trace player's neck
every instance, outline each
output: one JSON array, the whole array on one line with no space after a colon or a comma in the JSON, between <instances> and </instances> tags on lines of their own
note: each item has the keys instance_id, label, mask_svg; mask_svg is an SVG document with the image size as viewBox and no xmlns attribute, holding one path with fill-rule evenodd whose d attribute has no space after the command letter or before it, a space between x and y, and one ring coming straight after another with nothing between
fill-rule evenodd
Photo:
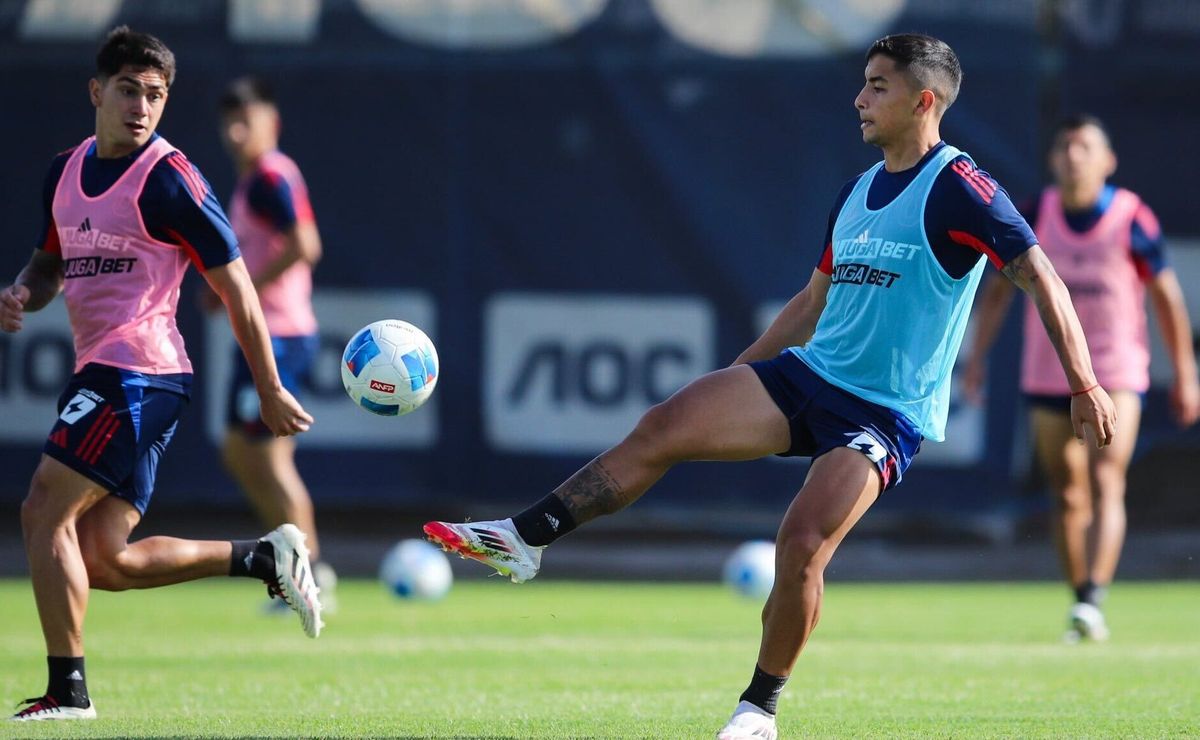
<instances>
[{"instance_id":1,"label":"player's neck","mask_svg":"<svg viewBox=\"0 0 1200 740\"><path fill-rule=\"evenodd\" d=\"M881 147L884 155L885 169L889 172L899 172L916 166L927 153L940 143L941 139L939 132L935 129L931 131L921 132L918 136Z\"/></svg>"},{"instance_id":2,"label":"player's neck","mask_svg":"<svg viewBox=\"0 0 1200 740\"><path fill-rule=\"evenodd\" d=\"M1104 181L1098 184L1092 183L1084 183L1067 186L1059 185L1059 191L1063 209L1067 211L1084 211L1092 209L1099 201L1105 185Z\"/></svg>"},{"instance_id":3,"label":"player's neck","mask_svg":"<svg viewBox=\"0 0 1200 740\"><path fill-rule=\"evenodd\" d=\"M115 142L97 133L95 152L97 157L101 159L116 159L128 156L139 149L141 145L134 143Z\"/></svg>"},{"instance_id":4,"label":"player's neck","mask_svg":"<svg viewBox=\"0 0 1200 740\"><path fill-rule=\"evenodd\" d=\"M267 154L276 148L273 142L255 147L245 152L245 155L238 158L237 165L239 175L245 175L257 170L262 159Z\"/></svg>"}]
</instances>

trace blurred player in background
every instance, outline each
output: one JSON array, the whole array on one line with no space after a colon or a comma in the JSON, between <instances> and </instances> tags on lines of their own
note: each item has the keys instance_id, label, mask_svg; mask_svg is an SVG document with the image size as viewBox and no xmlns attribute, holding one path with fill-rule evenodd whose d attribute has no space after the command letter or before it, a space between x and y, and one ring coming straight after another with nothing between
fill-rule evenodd
<instances>
[{"instance_id":1,"label":"blurred player in background","mask_svg":"<svg viewBox=\"0 0 1200 740\"><path fill-rule=\"evenodd\" d=\"M1024 319L1024 343L1020 385L1030 407L1034 447L1055 500L1054 529L1062 565L1076 601L1069 611L1067 640L1107 639L1109 631L1100 608L1117 566L1126 530L1126 473L1136 442L1144 394L1148 389L1150 356L1143 296L1147 285L1175 374L1170 392L1171 412L1180 426L1190 426L1200 414L1200 394L1189 319L1178 277L1166 262L1162 235L1155 216L1136 194L1106 182L1118 165L1103 123L1092 116L1080 115L1066 119L1056 130L1048 161L1055 182L1023 211L1045 252L1068 287L1082 323L1099 382L1110 392L1118 413L1118 429L1114 445L1092 450L1074 442L1070 414L1071 388L1033 305L1027 303ZM991 280L981 295L976 334L964 379L967 397L978 398L985 378L987 353L1006 315L1014 290L1006 280Z\"/></svg>"},{"instance_id":2,"label":"blurred player in background","mask_svg":"<svg viewBox=\"0 0 1200 740\"><path fill-rule=\"evenodd\" d=\"M294 161L277 149L282 124L272 91L263 80L247 76L230 83L220 101L222 139L237 169L238 179L227 213L262 306L282 384L297 397L302 383L307 378L318 349L317 323L312 305L312 269L321 256L322 246L304 179ZM312 500L295 463L295 439L275 436L262 419L253 376L243 355L235 346L232 359L234 367L227 402L227 431L223 446L223 460L267 527L293 521L306 535L325 610L333 609L336 577L332 568L321 561Z\"/></svg>"},{"instance_id":3,"label":"blurred player in background","mask_svg":"<svg viewBox=\"0 0 1200 740\"><path fill-rule=\"evenodd\" d=\"M806 481L785 514L777 535L776 580L762 615L763 633L753 678L718 738L776 738L776 701L819 617L825 567L843 538L882 492L897 485L924 438L943 440L951 372L981 273L988 260L1034 297L1071 381L1074 429L1082 438L1085 426L1100 447L1112 441L1113 404L1096 381L1069 294L1003 190L966 155L940 139L940 119L957 95L962 75L958 59L946 43L923 35L903 34L879 39L867 53L864 85L854 102L864 141L882 149L885 160L844 185L830 216L824 250L807 286L789 302L767 330L730 367L704 375L646 413L629 436L585 466L545 498L509 520L466 523L429 522L425 534L451 550L494 567L519 582L536 576L544 547L591 519L618 511L642 496L672 465L689 460L744 460L775 454L813 457Z\"/></svg>"},{"instance_id":4,"label":"blurred player in background","mask_svg":"<svg viewBox=\"0 0 1200 740\"><path fill-rule=\"evenodd\" d=\"M303 534L289 523L256 541L197 541L158 536L129 542L151 499L156 469L191 393L192 371L175 318L180 285L189 263L195 264L222 301L254 375L266 422L276 435L291 435L308 429L312 420L279 381L261 308L228 223L202 174L176 149L155 133L175 75L174 55L159 39L120 26L112 31L98 53L96 75L88 84L95 115L95 135L56 157L45 179L43 234L37 249L14 283L0 292L0 329L19 332L24 312L40 310L63 291L75 343L76 372L58 402L58 413L20 513L35 598L48 653L49 680L45 693L11 718L17 721L87 719L97 716L86 686L82 631L90 588L117 590L158 587L210 576L248 576L262 579L299 613L304 630L314 638L320 630L320 603L309 570Z\"/></svg>"}]
</instances>

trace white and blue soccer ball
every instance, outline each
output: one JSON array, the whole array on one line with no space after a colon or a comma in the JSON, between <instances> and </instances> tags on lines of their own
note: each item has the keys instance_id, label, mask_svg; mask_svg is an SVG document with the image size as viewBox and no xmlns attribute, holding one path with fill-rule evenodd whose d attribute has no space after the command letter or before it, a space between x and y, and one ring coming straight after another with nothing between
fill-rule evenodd
<instances>
[{"instance_id":1,"label":"white and blue soccer ball","mask_svg":"<svg viewBox=\"0 0 1200 740\"><path fill-rule=\"evenodd\" d=\"M427 335L414 325L400 320L381 320L372 323L355 333L348 343L342 356L341 375L346 392L358 406L376 415L395 416L410 413L426 402L435 388L439 374L439 364L436 348Z\"/></svg>"},{"instance_id":2,"label":"white and blue soccer ball","mask_svg":"<svg viewBox=\"0 0 1200 740\"><path fill-rule=\"evenodd\" d=\"M400 542L388 551L381 563L379 577L389 591L400 598L418 600L436 600L445 596L452 586L453 578L449 561L440 549L423 540L409 539Z\"/></svg>"},{"instance_id":3,"label":"white and blue soccer ball","mask_svg":"<svg viewBox=\"0 0 1200 740\"><path fill-rule=\"evenodd\" d=\"M735 549L726 560L723 569L723 581L741 595L757 599L765 599L773 587L775 575L775 544L769 541L760 540L746 542Z\"/></svg>"}]
</instances>

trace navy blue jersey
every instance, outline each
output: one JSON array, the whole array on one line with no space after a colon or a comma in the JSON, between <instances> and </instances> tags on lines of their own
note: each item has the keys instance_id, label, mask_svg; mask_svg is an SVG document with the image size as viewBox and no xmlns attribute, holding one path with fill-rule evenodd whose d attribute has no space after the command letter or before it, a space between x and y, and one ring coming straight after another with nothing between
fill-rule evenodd
<instances>
[{"instance_id":1,"label":"navy blue jersey","mask_svg":"<svg viewBox=\"0 0 1200 740\"><path fill-rule=\"evenodd\" d=\"M240 256L233 230L211 187L195 166L179 152L173 152L154 166L137 201L148 234L156 240L185 247L200 270L227 264ZM95 197L103 193L117 181L144 150L144 146L123 157L105 160L96 156L94 143L82 162L82 188L88 196ZM44 214L38 248L58 253L58 234L54 223L52 210L55 191L72 149L59 154L54 160L43 184ZM155 133L149 141L158 139Z\"/></svg>"},{"instance_id":2,"label":"navy blue jersey","mask_svg":"<svg viewBox=\"0 0 1200 740\"><path fill-rule=\"evenodd\" d=\"M956 279L963 278L973 267L984 253L998 270L1038 242L1031 228L1012 203L1006 191L986 172L975 167L966 156L956 158L939 173L929 193L924 214L925 229L934 255L947 274ZM868 191L867 206L877 210L887 205L907 187L931 158L946 145L940 141L913 167L893 174L882 168L875 176ZM826 274L832 274L832 237L834 224L852 190L862 176L861 174L848 182L841 190L830 213L823 249L817 269Z\"/></svg>"},{"instance_id":3,"label":"navy blue jersey","mask_svg":"<svg viewBox=\"0 0 1200 740\"><path fill-rule=\"evenodd\" d=\"M293 190L284 177L274 170L260 169L251 176L246 188L247 204L252 212L270 224L280 232L287 232L299 219Z\"/></svg>"},{"instance_id":4,"label":"navy blue jersey","mask_svg":"<svg viewBox=\"0 0 1200 740\"><path fill-rule=\"evenodd\" d=\"M1142 202L1131 222L1130 231L1131 256L1142 279L1147 280L1156 275L1168 266L1164 239L1157 218L1149 207ZM1105 214L1112 203L1117 189L1112 185L1105 185L1096 203L1090 208L1078 211L1063 211L1064 218L1069 228L1078 233L1084 233L1092 229ZM1037 224L1041 198L1034 198L1021 204L1020 212L1030 224Z\"/></svg>"}]
</instances>

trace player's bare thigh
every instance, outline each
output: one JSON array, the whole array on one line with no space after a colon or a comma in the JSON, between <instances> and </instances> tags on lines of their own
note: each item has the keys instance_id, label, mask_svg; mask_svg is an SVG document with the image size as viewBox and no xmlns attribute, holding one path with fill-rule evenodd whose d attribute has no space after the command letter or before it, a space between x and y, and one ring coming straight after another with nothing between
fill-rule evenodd
<instances>
[{"instance_id":1,"label":"player's bare thigh","mask_svg":"<svg viewBox=\"0 0 1200 740\"><path fill-rule=\"evenodd\" d=\"M1031 412L1031 422L1038 459L1050 483L1058 491L1072 484L1087 486L1089 465L1117 464L1123 472L1127 467L1135 446L1140 423L1141 401L1137 393L1130 391L1114 391L1111 395L1117 412L1116 431L1112 444L1098 449L1093 445L1080 443L1075 437L1069 414L1034 406Z\"/></svg>"},{"instance_id":2,"label":"player's bare thigh","mask_svg":"<svg viewBox=\"0 0 1200 740\"><path fill-rule=\"evenodd\" d=\"M678 459L705 460L737 460L754 459L785 451L791 446L789 423L750 366L738 365L709 373L690 383L667 400L648 411L631 437L642 443L662 449L665 454Z\"/></svg>"},{"instance_id":3,"label":"player's bare thigh","mask_svg":"<svg viewBox=\"0 0 1200 740\"><path fill-rule=\"evenodd\" d=\"M1087 445L1089 465L1095 467L1104 465L1115 466L1118 473L1123 476L1127 470L1135 448L1140 426L1142 402L1138 393L1131 391L1115 391L1110 394L1116 410L1117 416L1115 434L1111 444L1103 448L1097 448L1093 445Z\"/></svg>"},{"instance_id":4,"label":"player's bare thigh","mask_svg":"<svg viewBox=\"0 0 1200 740\"><path fill-rule=\"evenodd\" d=\"M42 455L30 485L29 493L22 507L23 522L25 517L33 518L46 523L76 519L81 516L98 501L109 494L104 487L50 456Z\"/></svg>"}]
</instances>

